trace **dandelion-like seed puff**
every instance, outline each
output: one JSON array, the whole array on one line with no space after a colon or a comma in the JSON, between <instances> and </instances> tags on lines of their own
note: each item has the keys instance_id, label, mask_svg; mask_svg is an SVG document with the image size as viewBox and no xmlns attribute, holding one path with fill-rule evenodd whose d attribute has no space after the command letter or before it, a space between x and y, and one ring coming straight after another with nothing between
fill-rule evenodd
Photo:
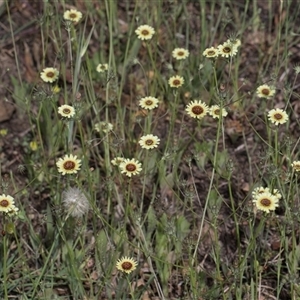
<instances>
[{"instance_id":1,"label":"dandelion-like seed puff","mask_svg":"<svg viewBox=\"0 0 300 300\"><path fill-rule=\"evenodd\" d=\"M128 274L129 274L136 269L137 265L138 265L135 259L134 258L126 257L127 256L123 257L117 261L116 266L117 269Z\"/></svg>"},{"instance_id":2,"label":"dandelion-like seed puff","mask_svg":"<svg viewBox=\"0 0 300 300\"><path fill-rule=\"evenodd\" d=\"M78 157L76 156L71 155L73 154L68 155L70 156L66 155L62 158L60 158L56 164L58 169L58 172L62 173L62 175L71 174L77 173L78 170L80 170L81 164L81 160L76 158Z\"/></svg>"},{"instance_id":3,"label":"dandelion-like seed puff","mask_svg":"<svg viewBox=\"0 0 300 300\"><path fill-rule=\"evenodd\" d=\"M41 79L45 82L49 82L51 83L57 80L59 76L59 71L55 68L50 67L43 69L43 70L40 74Z\"/></svg>"},{"instance_id":4,"label":"dandelion-like seed puff","mask_svg":"<svg viewBox=\"0 0 300 300\"><path fill-rule=\"evenodd\" d=\"M79 218L86 214L88 212L89 208L89 204L88 200L84 194L81 190L77 188L69 187L67 190L62 193L62 203L66 212L73 217L75 217Z\"/></svg>"}]
</instances>

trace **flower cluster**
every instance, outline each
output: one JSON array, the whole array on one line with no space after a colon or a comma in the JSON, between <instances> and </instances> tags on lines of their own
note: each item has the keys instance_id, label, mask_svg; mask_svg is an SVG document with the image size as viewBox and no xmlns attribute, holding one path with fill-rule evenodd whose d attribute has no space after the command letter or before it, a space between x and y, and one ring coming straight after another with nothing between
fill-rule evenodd
<instances>
[{"instance_id":1,"label":"flower cluster","mask_svg":"<svg viewBox=\"0 0 300 300\"><path fill-rule=\"evenodd\" d=\"M257 187L252 191L253 202L258 210L261 210L267 213L271 211L273 211L278 207L279 203L278 203L282 196L278 190L274 189L270 190L267 186L266 188L262 187Z\"/></svg>"},{"instance_id":2,"label":"flower cluster","mask_svg":"<svg viewBox=\"0 0 300 300\"><path fill-rule=\"evenodd\" d=\"M234 56L236 55L241 44L241 43L240 39L235 39L229 39L225 42L224 43L219 45L215 48L216 47L211 47L204 50L203 55L204 56L208 58L216 58L220 56L221 57L229 58Z\"/></svg>"},{"instance_id":3,"label":"flower cluster","mask_svg":"<svg viewBox=\"0 0 300 300\"><path fill-rule=\"evenodd\" d=\"M18 214L19 209L15 206L14 198L12 196L3 194L0 197L0 212L2 212L10 216L12 216Z\"/></svg>"},{"instance_id":4,"label":"flower cluster","mask_svg":"<svg viewBox=\"0 0 300 300\"><path fill-rule=\"evenodd\" d=\"M186 110L187 114L193 118L200 119L204 118L208 113L214 118L226 117L229 113L223 108L221 109L219 105L213 105L209 108L203 101L199 100L193 100L187 105Z\"/></svg>"}]
</instances>

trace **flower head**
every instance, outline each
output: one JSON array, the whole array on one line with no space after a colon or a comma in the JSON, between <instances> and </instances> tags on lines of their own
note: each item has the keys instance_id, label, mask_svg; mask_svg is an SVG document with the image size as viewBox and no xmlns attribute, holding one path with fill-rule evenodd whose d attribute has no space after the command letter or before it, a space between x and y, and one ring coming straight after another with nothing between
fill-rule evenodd
<instances>
[{"instance_id":1,"label":"flower head","mask_svg":"<svg viewBox=\"0 0 300 300\"><path fill-rule=\"evenodd\" d=\"M294 171L299 172L300 172L300 161L293 161L293 163L291 165L294 170Z\"/></svg>"},{"instance_id":2,"label":"flower head","mask_svg":"<svg viewBox=\"0 0 300 300\"><path fill-rule=\"evenodd\" d=\"M205 49L203 53L203 57L204 56L208 58L214 58L218 56L219 54L218 49L214 48L215 47L212 47Z\"/></svg>"},{"instance_id":3,"label":"flower head","mask_svg":"<svg viewBox=\"0 0 300 300\"><path fill-rule=\"evenodd\" d=\"M10 212L10 211L15 209L14 200L14 198L8 195L2 194L0 197L0 212L4 212L6 213Z\"/></svg>"},{"instance_id":4,"label":"flower head","mask_svg":"<svg viewBox=\"0 0 300 300\"><path fill-rule=\"evenodd\" d=\"M64 156L64 158L60 158L56 164L58 168L58 172L62 173L62 175L69 174L77 173L78 170L80 170L81 164L81 160L76 158L78 157L77 156L73 156L71 153L69 156L67 155Z\"/></svg>"},{"instance_id":5,"label":"flower head","mask_svg":"<svg viewBox=\"0 0 300 300\"><path fill-rule=\"evenodd\" d=\"M3 137L7 135L8 131L8 129L0 129L0 136L4 136Z\"/></svg>"},{"instance_id":6,"label":"flower head","mask_svg":"<svg viewBox=\"0 0 300 300\"><path fill-rule=\"evenodd\" d=\"M89 208L89 204L88 200L84 194L81 190L77 188L69 187L67 190L62 193L62 203L65 209L68 214L74 217L81 217L88 212Z\"/></svg>"},{"instance_id":7,"label":"flower head","mask_svg":"<svg viewBox=\"0 0 300 300\"><path fill-rule=\"evenodd\" d=\"M124 158L122 157L118 157L114 158L112 161L111 159L111 163L115 166L119 166L124 160Z\"/></svg>"},{"instance_id":8,"label":"flower head","mask_svg":"<svg viewBox=\"0 0 300 300\"><path fill-rule=\"evenodd\" d=\"M158 99L154 97L148 96L149 97L145 97L141 99L140 98L139 105L140 106L144 109L151 110L157 107L158 105L159 100Z\"/></svg>"},{"instance_id":9,"label":"flower head","mask_svg":"<svg viewBox=\"0 0 300 300\"><path fill-rule=\"evenodd\" d=\"M32 151L36 151L38 148L38 144L36 140L32 140L29 144L29 146Z\"/></svg>"},{"instance_id":10,"label":"flower head","mask_svg":"<svg viewBox=\"0 0 300 300\"><path fill-rule=\"evenodd\" d=\"M79 21L82 17L82 13L81 12L76 10L77 9L72 9L65 11L63 17L65 20L74 22L75 23Z\"/></svg>"},{"instance_id":11,"label":"flower head","mask_svg":"<svg viewBox=\"0 0 300 300\"><path fill-rule=\"evenodd\" d=\"M107 71L108 69L108 64L98 64L97 68L96 66L96 71L100 73L103 72Z\"/></svg>"},{"instance_id":12,"label":"flower head","mask_svg":"<svg viewBox=\"0 0 300 300\"><path fill-rule=\"evenodd\" d=\"M278 108L276 109L272 109L268 114L268 119L273 123L276 125L283 124L287 122L288 120L288 116L286 112L283 110Z\"/></svg>"},{"instance_id":13,"label":"flower head","mask_svg":"<svg viewBox=\"0 0 300 300\"><path fill-rule=\"evenodd\" d=\"M150 40L153 36L155 32L154 28L148 25L140 25L135 31L139 39L144 40Z\"/></svg>"},{"instance_id":14,"label":"flower head","mask_svg":"<svg viewBox=\"0 0 300 300\"><path fill-rule=\"evenodd\" d=\"M214 106L211 106L209 110L209 114L214 118L219 118L221 113L222 117L226 117L228 114L228 113L223 107L221 112L220 106L216 105L212 105Z\"/></svg>"},{"instance_id":15,"label":"flower head","mask_svg":"<svg viewBox=\"0 0 300 300\"><path fill-rule=\"evenodd\" d=\"M268 213L271 211L276 209L277 206L278 208L278 201L279 201L278 197L275 196L268 192L264 192L256 196L253 200L253 202L256 206L256 208L265 212Z\"/></svg>"},{"instance_id":16,"label":"flower head","mask_svg":"<svg viewBox=\"0 0 300 300\"><path fill-rule=\"evenodd\" d=\"M256 91L257 94L259 98L264 98L268 99L272 97L275 93L275 89L265 84L260 86L259 86Z\"/></svg>"},{"instance_id":17,"label":"flower head","mask_svg":"<svg viewBox=\"0 0 300 300\"><path fill-rule=\"evenodd\" d=\"M241 43L241 40L237 38L231 38L229 39L225 42L230 43L233 45L233 46L237 48L240 47Z\"/></svg>"},{"instance_id":18,"label":"flower head","mask_svg":"<svg viewBox=\"0 0 300 300\"><path fill-rule=\"evenodd\" d=\"M67 105L63 105L58 108L58 113L62 116L66 118L70 118L74 117L75 113L75 109L71 106Z\"/></svg>"},{"instance_id":19,"label":"flower head","mask_svg":"<svg viewBox=\"0 0 300 300\"><path fill-rule=\"evenodd\" d=\"M97 123L95 125L95 130L98 132L104 131L102 132L107 133L113 130L113 124L110 124L112 123L101 121L103 122Z\"/></svg>"},{"instance_id":20,"label":"flower head","mask_svg":"<svg viewBox=\"0 0 300 300\"><path fill-rule=\"evenodd\" d=\"M120 165L121 173L125 173L126 176L131 177L132 175L136 175L140 173L142 169L141 164L138 160L132 159L124 159L122 163Z\"/></svg>"},{"instance_id":21,"label":"flower head","mask_svg":"<svg viewBox=\"0 0 300 300\"><path fill-rule=\"evenodd\" d=\"M140 146L145 149L150 149L157 148L159 144L160 140L158 137L151 134L147 134L149 135L142 136L139 141Z\"/></svg>"},{"instance_id":22,"label":"flower head","mask_svg":"<svg viewBox=\"0 0 300 300\"><path fill-rule=\"evenodd\" d=\"M201 119L208 113L209 109L207 105L203 102L200 100L194 100L187 105L186 110L187 112L191 117Z\"/></svg>"},{"instance_id":23,"label":"flower head","mask_svg":"<svg viewBox=\"0 0 300 300\"><path fill-rule=\"evenodd\" d=\"M172 76L168 81L168 82L171 88L172 87L177 88L181 87L184 83L184 78L181 76L175 75L177 76Z\"/></svg>"},{"instance_id":24,"label":"flower head","mask_svg":"<svg viewBox=\"0 0 300 300\"><path fill-rule=\"evenodd\" d=\"M229 57L231 57L237 54L237 48L233 46L231 42L226 42L218 46L218 52L220 56L228 58Z\"/></svg>"},{"instance_id":25,"label":"flower head","mask_svg":"<svg viewBox=\"0 0 300 300\"><path fill-rule=\"evenodd\" d=\"M50 67L43 69L43 70L40 74L41 79L45 82L49 82L51 83L57 80L59 75L59 71L55 68Z\"/></svg>"},{"instance_id":26,"label":"flower head","mask_svg":"<svg viewBox=\"0 0 300 300\"><path fill-rule=\"evenodd\" d=\"M189 55L189 51L187 49L181 48L175 48L172 52L172 56L176 59L178 60L182 60L188 57Z\"/></svg>"},{"instance_id":27,"label":"flower head","mask_svg":"<svg viewBox=\"0 0 300 300\"><path fill-rule=\"evenodd\" d=\"M129 274L134 270L135 270L138 264L137 263L133 258L128 257L124 256L126 257L123 257L117 261L116 266L117 269L128 274Z\"/></svg>"}]
</instances>

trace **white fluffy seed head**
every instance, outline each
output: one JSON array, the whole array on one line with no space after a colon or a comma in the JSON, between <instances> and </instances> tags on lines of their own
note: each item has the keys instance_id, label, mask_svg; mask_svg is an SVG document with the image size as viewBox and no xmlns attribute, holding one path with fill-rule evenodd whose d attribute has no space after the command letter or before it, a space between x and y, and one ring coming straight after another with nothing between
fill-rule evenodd
<instances>
[{"instance_id":1,"label":"white fluffy seed head","mask_svg":"<svg viewBox=\"0 0 300 300\"><path fill-rule=\"evenodd\" d=\"M80 189L71 187L62 193L62 201L64 208L68 214L72 216L73 217L77 217L77 218L81 217L88 212L89 208L89 204L88 200L84 194Z\"/></svg>"}]
</instances>

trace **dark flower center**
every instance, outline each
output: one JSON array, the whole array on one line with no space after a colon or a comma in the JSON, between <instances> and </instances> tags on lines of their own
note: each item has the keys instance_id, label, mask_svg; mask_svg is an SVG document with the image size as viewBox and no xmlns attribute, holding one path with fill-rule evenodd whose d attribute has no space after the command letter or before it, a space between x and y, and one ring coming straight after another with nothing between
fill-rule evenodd
<instances>
[{"instance_id":1,"label":"dark flower center","mask_svg":"<svg viewBox=\"0 0 300 300\"><path fill-rule=\"evenodd\" d=\"M215 51L211 50L212 51L208 51L208 55L211 56L215 55Z\"/></svg>"},{"instance_id":2,"label":"dark flower center","mask_svg":"<svg viewBox=\"0 0 300 300\"><path fill-rule=\"evenodd\" d=\"M176 54L179 56L184 56L184 52L181 51Z\"/></svg>"},{"instance_id":3,"label":"dark flower center","mask_svg":"<svg viewBox=\"0 0 300 300\"><path fill-rule=\"evenodd\" d=\"M136 170L136 166L133 164L130 163L126 165L126 170L130 172L134 172Z\"/></svg>"},{"instance_id":4,"label":"dark flower center","mask_svg":"<svg viewBox=\"0 0 300 300\"><path fill-rule=\"evenodd\" d=\"M72 161L67 161L63 164L64 168L64 169L69 170L73 170L75 168L76 164Z\"/></svg>"},{"instance_id":5,"label":"dark flower center","mask_svg":"<svg viewBox=\"0 0 300 300\"><path fill-rule=\"evenodd\" d=\"M0 201L0 206L3 207L8 207L9 206L9 202L5 199L4 199Z\"/></svg>"},{"instance_id":6,"label":"dark flower center","mask_svg":"<svg viewBox=\"0 0 300 300\"><path fill-rule=\"evenodd\" d=\"M148 101L145 101L145 104L148 106L150 106L154 103L150 100L146 100Z\"/></svg>"},{"instance_id":7,"label":"dark flower center","mask_svg":"<svg viewBox=\"0 0 300 300\"><path fill-rule=\"evenodd\" d=\"M224 47L223 50L223 52L228 53L232 52L231 51L231 48L229 47Z\"/></svg>"},{"instance_id":8,"label":"dark flower center","mask_svg":"<svg viewBox=\"0 0 300 300\"><path fill-rule=\"evenodd\" d=\"M266 198L265 198L260 201L261 205L266 206L264 207L268 207L272 204L271 203L270 199Z\"/></svg>"},{"instance_id":9,"label":"dark flower center","mask_svg":"<svg viewBox=\"0 0 300 300\"><path fill-rule=\"evenodd\" d=\"M145 141L145 144L149 146L150 146L155 142L153 140L149 139Z\"/></svg>"},{"instance_id":10,"label":"dark flower center","mask_svg":"<svg viewBox=\"0 0 300 300\"><path fill-rule=\"evenodd\" d=\"M70 16L71 19L75 19L77 16L77 14L73 13L71 13Z\"/></svg>"},{"instance_id":11,"label":"dark flower center","mask_svg":"<svg viewBox=\"0 0 300 300\"><path fill-rule=\"evenodd\" d=\"M124 262L122 263L122 267L124 270L128 270L132 269L133 266L132 263L128 262Z\"/></svg>"},{"instance_id":12,"label":"dark flower center","mask_svg":"<svg viewBox=\"0 0 300 300\"><path fill-rule=\"evenodd\" d=\"M71 112L71 110L67 108L64 108L63 111L63 113L68 114L72 113Z\"/></svg>"},{"instance_id":13,"label":"dark flower center","mask_svg":"<svg viewBox=\"0 0 300 300\"><path fill-rule=\"evenodd\" d=\"M283 118L282 114L278 113L276 113L275 115L274 113L274 118L277 120L281 120Z\"/></svg>"},{"instance_id":14,"label":"dark flower center","mask_svg":"<svg viewBox=\"0 0 300 300\"><path fill-rule=\"evenodd\" d=\"M217 115L221 114L220 113L220 109L215 109L214 113Z\"/></svg>"},{"instance_id":15,"label":"dark flower center","mask_svg":"<svg viewBox=\"0 0 300 300\"><path fill-rule=\"evenodd\" d=\"M201 115L204 111L203 107L199 106L195 106L192 108L192 112L196 115Z\"/></svg>"},{"instance_id":16,"label":"dark flower center","mask_svg":"<svg viewBox=\"0 0 300 300\"><path fill-rule=\"evenodd\" d=\"M181 81L177 79L176 79L174 80L173 81L173 85L177 86L181 84Z\"/></svg>"},{"instance_id":17,"label":"dark flower center","mask_svg":"<svg viewBox=\"0 0 300 300\"><path fill-rule=\"evenodd\" d=\"M141 34L145 36L149 35L149 31L145 29L144 30L143 29L141 33L143 33Z\"/></svg>"},{"instance_id":18,"label":"dark flower center","mask_svg":"<svg viewBox=\"0 0 300 300\"><path fill-rule=\"evenodd\" d=\"M268 95L270 94L270 90L265 88L264 90L263 88L261 92L263 93L261 94Z\"/></svg>"},{"instance_id":19,"label":"dark flower center","mask_svg":"<svg viewBox=\"0 0 300 300\"><path fill-rule=\"evenodd\" d=\"M49 72L46 74L48 78L49 76L50 78L54 77L54 73L53 72Z\"/></svg>"}]
</instances>

